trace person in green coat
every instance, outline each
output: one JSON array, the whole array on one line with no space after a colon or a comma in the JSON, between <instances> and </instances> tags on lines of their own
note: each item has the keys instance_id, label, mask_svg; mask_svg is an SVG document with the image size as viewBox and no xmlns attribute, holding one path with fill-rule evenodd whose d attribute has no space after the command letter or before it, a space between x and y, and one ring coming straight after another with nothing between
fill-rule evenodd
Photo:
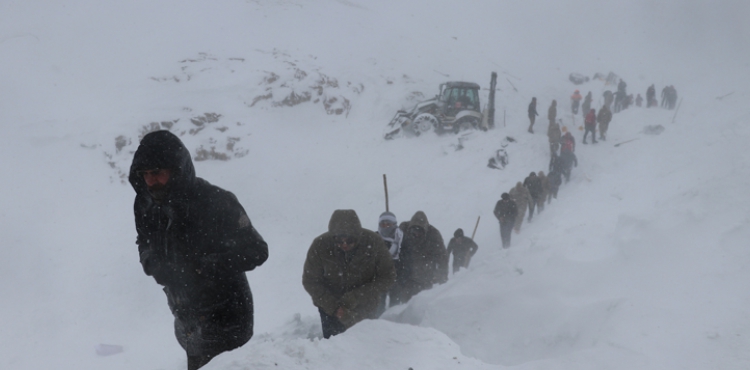
<instances>
[{"instance_id":1,"label":"person in green coat","mask_svg":"<svg viewBox=\"0 0 750 370\"><path fill-rule=\"evenodd\" d=\"M337 210L332 213L327 232L315 238L307 253L302 280L304 288L310 295L315 306L319 308L324 338L339 334L365 319L374 319L378 317L378 308L381 298L396 281L396 273L392 259L381 238L377 233L363 228L355 211L351 210Z\"/></svg>"}]
</instances>

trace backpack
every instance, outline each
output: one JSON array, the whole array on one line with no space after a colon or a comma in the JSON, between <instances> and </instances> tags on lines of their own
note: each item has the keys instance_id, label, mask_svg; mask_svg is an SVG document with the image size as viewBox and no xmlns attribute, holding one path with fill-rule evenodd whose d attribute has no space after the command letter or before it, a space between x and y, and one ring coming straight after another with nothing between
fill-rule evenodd
<instances>
[{"instance_id":1,"label":"backpack","mask_svg":"<svg viewBox=\"0 0 750 370\"><path fill-rule=\"evenodd\" d=\"M573 152L573 141L568 137L564 137L561 149L561 152Z\"/></svg>"}]
</instances>

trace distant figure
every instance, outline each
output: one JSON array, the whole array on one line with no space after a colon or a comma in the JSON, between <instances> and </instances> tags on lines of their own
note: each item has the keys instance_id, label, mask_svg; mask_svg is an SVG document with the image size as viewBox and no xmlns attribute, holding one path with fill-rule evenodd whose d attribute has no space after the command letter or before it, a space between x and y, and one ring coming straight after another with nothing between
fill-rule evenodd
<instances>
[{"instance_id":1,"label":"distant figure","mask_svg":"<svg viewBox=\"0 0 750 370\"><path fill-rule=\"evenodd\" d=\"M655 88L653 84L652 85L648 87L646 95L647 107L648 108L655 106L658 104L656 99L655 96Z\"/></svg>"},{"instance_id":2,"label":"distant figure","mask_svg":"<svg viewBox=\"0 0 750 370\"><path fill-rule=\"evenodd\" d=\"M453 257L453 274L457 273L462 268L468 268L471 259L478 249L478 245L470 238L465 236L463 230L460 228L454 232L454 237L449 242L447 249L447 254L449 258L452 253Z\"/></svg>"},{"instance_id":3,"label":"distant figure","mask_svg":"<svg viewBox=\"0 0 750 370\"><path fill-rule=\"evenodd\" d=\"M573 136L570 132L566 132L564 136L563 136L561 140L562 142L561 153L568 152L574 153L575 151L575 140Z\"/></svg>"},{"instance_id":4,"label":"distant figure","mask_svg":"<svg viewBox=\"0 0 750 370\"><path fill-rule=\"evenodd\" d=\"M662 100L661 102L661 106L662 108L666 108L668 105L667 101L668 103L669 86L665 86L662 90L661 95Z\"/></svg>"},{"instance_id":5,"label":"distant figure","mask_svg":"<svg viewBox=\"0 0 750 370\"><path fill-rule=\"evenodd\" d=\"M547 132L550 147L551 155L556 155L559 148L562 133L560 125L556 122L550 122L548 129L548 134Z\"/></svg>"},{"instance_id":6,"label":"distant figure","mask_svg":"<svg viewBox=\"0 0 750 370\"><path fill-rule=\"evenodd\" d=\"M668 96L668 109L672 110L673 109L674 109L676 104L677 98L677 94L676 90L673 85L669 85Z\"/></svg>"},{"instance_id":7,"label":"distant figure","mask_svg":"<svg viewBox=\"0 0 750 370\"><path fill-rule=\"evenodd\" d=\"M378 307L382 297L394 283L396 279L396 273L392 259L380 236L372 231L363 228L354 210L336 210L332 214L327 231L314 239L308 251L304 265L302 283L320 314L324 339L342 333L357 323L365 319L373 319L379 316Z\"/></svg>"},{"instance_id":8,"label":"distant figure","mask_svg":"<svg viewBox=\"0 0 750 370\"><path fill-rule=\"evenodd\" d=\"M548 110L548 119L550 124L554 123L556 120L556 100L553 100Z\"/></svg>"},{"instance_id":9,"label":"distant figure","mask_svg":"<svg viewBox=\"0 0 750 370\"><path fill-rule=\"evenodd\" d=\"M592 135L592 141L594 144L597 143L596 138L596 117L595 109L590 109L589 113L586 115L585 122L584 127L585 125L585 131L583 139L583 144L587 144L586 138L590 131Z\"/></svg>"},{"instance_id":10,"label":"distant figure","mask_svg":"<svg viewBox=\"0 0 750 370\"><path fill-rule=\"evenodd\" d=\"M527 208L532 201L531 196L527 188L523 186L522 182L517 182L516 186L511 189L508 193L512 201L513 200L517 207L517 216L515 220L514 229L516 233L519 233L526 213Z\"/></svg>"},{"instance_id":11,"label":"distant figure","mask_svg":"<svg viewBox=\"0 0 750 370\"><path fill-rule=\"evenodd\" d=\"M574 115L578 113L580 103L583 98L579 91L580 90L575 90L573 94L571 96L571 110Z\"/></svg>"},{"instance_id":12,"label":"distant figure","mask_svg":"<svg viewBox=\"0 0 750 370\"><path fill-rule=\"evenodd\" d=\"M404 234L400 253L401 269L396 273L400 275L397 280L392 297L391 305L405 303L413 296L424 290L429 289L435 284L442 284L448 280L448 256L440 231L430 224L424 212L418 210L408 222L402 222L399 227Z\"/></svg>"},{"instance_id":13,"label":"distant figure","mask_svg":"<svg viewBox=\"0 0 750 370\"><path fill-rule=\"evenodd\" d=\"M618 112L626 108L626 98L627 100L626 83L621 79L620 79L617 90L615 104L614 108L614 112Z\"/></svg>"},{"instance_id":14,"label":"distant figure","mask_svg":"<svg viewBox=\"0 0 750 370\"><path fill-rule=\"evenodd\" d=\"M635 103L637 107L642 107L643 98L642 98L640 94L637 94L637 96L635 100Z\"/></svg>"},{"instance_id":15,"label":"distant figure","mask_svg":"<svg viewBox=\"0 0 750 370\"><path fill-rule=\"evenodd\" d=\"M535 122L535 117L539 115L538 114L536 108L537 102L536 97L533 97L531 102L528 107L528 114L530 121L530 125L528 129L528 133L533 133L533 126Z\"/></svg>"},{"instance_id":16,"label":"distant figure","mask_svg":"<svg viewBox=\"0 0 750 370\"><path fill-rule=\"evenodd\" d=\"M593 92L589 91L586 96L582 105L582 115L586 115L590 109L591 108L592 100L592 93Z\"/></svg>"},{"instance_id":17,"label":"distant figure","mask_svg":"<svg viewBox=\"0 0 750 370\"><path fill-rule=\"evenodd\" d=\"M510 247L511 235L511 231L515 224L518 212L518 208L515 202L513 201L508 193L503 193L500 200L497 202L493 212L500 224L500 230L502 243L502 247L506 249Z\"/></svg>"},{"instance_id":18,"label":"distant figure","mask_svg":"<svg viewBox=\"0 0 750 370\"><path fill-rule=\"evenodd\" d=\"M539 204L541 195L543 190L541 181L535 173L531 172L529 176L525 179L523 184L529 191L531 197L531 201L528 206L529 206L529 211L528 222L531 222L534 213L535 205Z\"/></svg>"},{"instance_id":19,"label":"distant figure","mask_svg":"<svg viewBox=\"0 0 750 370\"><path fill-rule=\"evenodd\" d=\"M600 140L606 141L606 136L608 129L609 124L612 119L612 112L605 106L600 109L600 110L597 116L597 121L599 125Z\"/></svg>"}]
</instances>

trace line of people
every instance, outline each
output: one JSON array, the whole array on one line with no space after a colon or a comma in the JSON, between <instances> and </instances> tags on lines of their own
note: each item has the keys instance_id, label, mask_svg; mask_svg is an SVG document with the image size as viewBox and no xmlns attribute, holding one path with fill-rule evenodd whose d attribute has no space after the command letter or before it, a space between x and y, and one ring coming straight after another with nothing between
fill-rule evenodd
<instances>
[{"instance_id":1,"label":"line of people","mask_svg":"<svg viewBox=\"0 0 750 370\"><path fill-rule=\"evenodd\" d=\"M532 172L521 182L517 182L515 186L501 195L501 199L497 201L493 213L499 222L501 238L503 248L509 248L511 244L511 238L512 230L519 234L528 209L527 222L531 223L535 211L539 214L545 209L545 204L550 204L553 199L557 199L558 192L564 178L566 183L569 181L572 167L578 164L577 159L574 153L575 141L569 132L564 136L560 156L553 152L551 158L548 175L545 175L544 171Z\"/></svg>"},{"instance_id":2,"label":"line of people","mask_svg":"<svg viewBox=\"0 0 750 370\"><path fill-rule=\"evenodd\" d=\"M157 131L145 135L134 155L128 179L136 192L134 208L138 250L143 271L161 285L174 318L174 334L186 353L188 370L199 369L220 353L240 347L253 336L253 300L245 273L263 264L268 259L268 245L253 226L247 214L235 195L196 176L190 153L178 137L168 131ZM385 309L387 300L393 305L406 302L419 292L447 281L449 258L453 255L453 272L468 266L471 258L478 250L478 245L458 228L446 248L440 231L430 224L424 211L417 211L409 221L398 224L395 214L387 211L380 215L377 232L363 228L355 210L334 210L327 231L314 239L307 252L302 275L302 284L318 309L325 338L341 333L363 319L379 317Z\"/></svg>"}]
</instances>

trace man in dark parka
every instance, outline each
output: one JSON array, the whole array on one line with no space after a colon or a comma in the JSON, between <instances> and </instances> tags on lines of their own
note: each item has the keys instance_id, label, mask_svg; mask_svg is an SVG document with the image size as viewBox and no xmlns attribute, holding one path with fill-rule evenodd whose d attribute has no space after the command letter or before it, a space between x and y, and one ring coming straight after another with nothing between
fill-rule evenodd
<instances>
[{"instance_id":1,"label":"man in dark parka","mask_svg":"<svg viewBox=\"0 0 750 370\"><path fill-rule=\"evenodd\" d=\"M500 200L497 202L493 212L500 224L500 229L503 248L510 248L511 231L514 227L516 218L518 214L518 209L516 203L513 201L508 193L503 193Z\"/></svg>"},{"instance_id":2,"label":"man in dark parka","mask_svg":"<svg viewBox=\"0 0 750 370\"><path fill-rule=\"evenodd\" d=\"M142 140L134 156L128 179L136 192L134 207L137 241L141 263L145 273L164 286L169 306L175 318L175 336L188 355L188 370L198 369L220 353L240 347L253 336L253 303L250 288L245 273L264 263L268 257L268 245L253 227L245 211L233 194L196 177L190 154L178 137L168 131L158 131L147 134Z\"/></svg>"},{"instance_id":3,"label":"man in dark parka","mask_svg":"<svg viewBox=\"0 0 750 370\"><path fill-rule=\"evenodd\" d=\"M541 195L543 191L543 187L541 179L532 171L529 176L525 178L523 185L525 187L528 189L531 199L528 205L529 211L528 222L531 222L534 212L535 206L539 204Z\"/></svg>"},{"instance_id":4,"label":"man in dark parka","mask_svg":"<svg viewBox=\"0 0 750 370\"><path fill-rule=\"evenodd\" d=\"M314 305L318 308L321 318L323 333L325 338L342 333L355 324L365 319L376 319L380 314L378 308L383 296L395 282L396 274L393 261L380 236L374 232L363 228L357 215L354 210L337 210L332 214L329 224L328 231L315 238L308 251L304 267L302 283L305 289L310 295Z\"/></svg>"},{"instance_id":5,"label":"man in dark parka","mask_svg":"<svg viewBox=\"0 0 750 370\"><path fill-rule=\"evenodd\" d=\"M448 278L448 258L446 248L441 234L434 226L430 225L424 212L417 211L410 221L401 223L399 227L404 235L399 256L401 269L397 271L398 277L392 296L393 300L390 305L405 303L413 296L424 290L429 289L436 283L445 283Z\"/></svg>"},{"instance_id":6,"label":"man in dark parka","mask_svg":"<svg viewBox=\"0 0 750 370\"><path fill-rule=\"evenodd\" d=\"M536 109L537 103L536 97L533 97L528 107L528 116L530 121L530 125L528 129L528 133L533 133L533 126L535 122L535 117L539 115Z\"/></svg>"},{"instance_id":7,"label":"man in dark parka","mask_svg":"<svg viewBox=\"0 0 750 370\"><path fill-rule=\"evenodd\" d=\"M454 274L460 270L460 268L468 268L471 259L478 249L478 245L470 238L465 236L463 230L460 228L454 232L454 237L449 242L447 249L447 256L453 255L453 272Z\"/></svg>"}]
</instances>

